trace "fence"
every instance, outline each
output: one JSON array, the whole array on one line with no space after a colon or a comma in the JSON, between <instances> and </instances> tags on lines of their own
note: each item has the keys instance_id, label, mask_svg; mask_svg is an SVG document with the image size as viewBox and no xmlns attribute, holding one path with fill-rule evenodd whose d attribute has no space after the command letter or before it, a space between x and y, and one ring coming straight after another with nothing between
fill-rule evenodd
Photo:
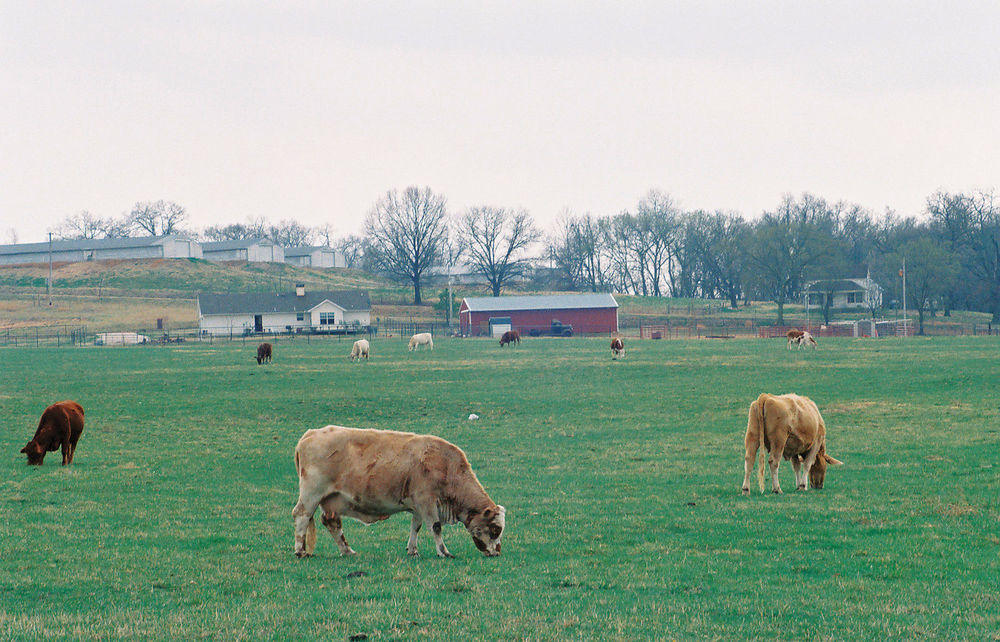
<instances>
[{"instance_id":1,"label":"fence","mask_svg":"<svg viewBox=\"0 0 1000 642\"><path fill-rule=\"evenodd\" d=\"M38 327L20 330L9 329L0 331L0 346L28 347L75 345L80 345L93 342L94 336L88 333L86 326L61 326L54 326Z\"/></svg>"}]
</instances>

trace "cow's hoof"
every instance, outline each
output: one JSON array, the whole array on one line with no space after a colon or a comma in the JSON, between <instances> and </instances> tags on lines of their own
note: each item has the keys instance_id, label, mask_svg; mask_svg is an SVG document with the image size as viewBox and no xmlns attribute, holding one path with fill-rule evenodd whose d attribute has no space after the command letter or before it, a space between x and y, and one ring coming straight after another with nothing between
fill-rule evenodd
<instances>
[{"instance_id":1,"label":"cow's hoof","mask_svg":"<svg viewBox=\"0 0 1000 642\"><path fill-rule=\"evenodd\" d=\"M803 491L807 490L807 489L806 485L799 485L798 488L798 490Z\"/></svg>"},{"instance_id":2,"label":"cow's hoof","mask_svg":"<svg viewBox=\"0 0 1000 642\"><path fill-rule=\"evenodd\" d=\"M775 489L771 492L778 495L783 494L783 491L780 489Z\"/></svg>"},{"instance_id":3,"label":"cow's hoof","mask_svg":"<svg viewBox=\"0 0 1000 642\"><path fill-rule=\"evenodd\" d=\"M751 495L750 494L750 489L748 488L742 488L741 490L741 494L745 496Z\"/></svg>"},{"instance_id":4,"label":"cow's hoof","mask_svg":"<svg viewBox=\"0 0 1000 642\"><path fill-rule=\"evenodd\" d=\"M357 554L353 549L349 549L345 551L340 552L342 556L353 556Z\"/></svg>"},{"instance_id":5,"label":"cow's hoof","mask_svg":"<svg viewBox=\"0 0 1000 642\"><path fill-rule=\"evenodd\" d=\"M308 553L304 551L296 551L295 553L296 557L301 558L311 557L313 555L310 553Z\"/></svg>"},{"instance_id":6,"label":"cow's hoof","mask_svg":"<svg viewBox=\"0 0 1000 642\"><path fill-rule=\"evenodd\" d=\"M407 555L411 557L418 557L420 553L416 550L411 550L413 551L407 550Z\"/></svg>"}]
</instances>

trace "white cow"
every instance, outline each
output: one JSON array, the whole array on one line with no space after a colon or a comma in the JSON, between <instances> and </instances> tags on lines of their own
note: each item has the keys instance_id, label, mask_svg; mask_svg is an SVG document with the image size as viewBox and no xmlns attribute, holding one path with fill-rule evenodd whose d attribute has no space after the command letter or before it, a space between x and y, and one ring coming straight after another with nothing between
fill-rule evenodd
<instances>
[{"instance_id":1,"label":"white cow","mask_svg":"<svg viewBox=\"0 0 1000 642\"><path fill-rule=\"evenodd\" d=\"M408 346L408 351L414 351L421 345L427 345L432 351L434 348L432 335L429 333L419 333L413 335L409 341Z\"/></svg>"},{"instance_id":2,"label":"white cow","mask_svg":"<svg viewBox=\"0 0 1000 642\"><path fill-rule=\"evenodd\" d=\"M354 342L351 353L350 358L353 361L358 360L359 362L362 357L367 360L369 359L369 353L370 347L369 342L365 339L361 339Z\"/></svg>"}]
</instances>

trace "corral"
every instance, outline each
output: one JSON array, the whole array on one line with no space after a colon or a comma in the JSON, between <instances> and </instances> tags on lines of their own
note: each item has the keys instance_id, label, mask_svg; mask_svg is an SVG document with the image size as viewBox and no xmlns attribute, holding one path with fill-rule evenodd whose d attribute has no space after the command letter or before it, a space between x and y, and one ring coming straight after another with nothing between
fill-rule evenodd
<instances>
[{"instance_id":1,"label":"corral","mask_svg":"<svg viewBox=\"0 0 1000 642\"><path fill-rule=\"evenodd\" d=\"M867 340L829 337L820 351L788 353L777 341L632 341L627 362L611 362L603 339L530 339L518 351L498 350L495 340L439 340L434 351L407 353L405 340L376 340L377 359L364 368L351 367L339 342L285 342L272 368L256 368L250 347L230 342L105 350L89 347L4 349L0 452L7 453L0 482L0 630L12 638L295 638L416 639L889 638L944 637L987 640L1000 629L1000 540L997 536L1000 459L1000 342L995 337ZM445 532L456 560L439 561L424 539L419 559L408 558L402 545L409 521L398 516L368 527L346 519L346 536L365 542L357 557L341 559L330 536L322 532L314 558L299 560L292 553L292 510L298 490L291 452L303 431L329 423L437 434L462 447L490 496L508 508L502 557L484 559L465 535ZM805 393L819 404L827 423L829 448L845 465L829 472L824 490L740 496L747 405L762 391ZM87 408L87 442L70 467L28 468L16 451L30 437L42 409L57 398L74 398Z\"/></svg>"}]
</instances>

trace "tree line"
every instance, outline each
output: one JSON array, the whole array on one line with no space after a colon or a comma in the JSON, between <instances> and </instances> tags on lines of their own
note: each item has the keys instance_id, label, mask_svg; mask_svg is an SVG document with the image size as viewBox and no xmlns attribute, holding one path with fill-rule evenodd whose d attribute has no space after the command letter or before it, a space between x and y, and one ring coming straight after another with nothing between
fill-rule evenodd
<instances>
[{"instance_id":1,"label":"tree line","mask_svg":"<svg viewBox=\"0 0 1000 642\"><path fill-rule=\"evenodd\" d=\"M401 191L391 190L378 198L366 216L363 234L334 238L332 225L310 228L290 219L272 223L261 217L242 223L210 227L193 236L207 240L266 238L284 246L324 243L341 252L348 266L388 275L412 285L414 303L422 303L422 287L431 273L463 264L482 276L495 297L516 280L531 278L538 287L573 291L610 291L647 296L700 297L727 300L733 308L752 299L776 301L779 325L784 323L784 305L799 301L806 283L820 281L809 291L820 293L837 279L869 276L886 290L885 304L898 304L902 296L900 272L905 260L907 308L917 310L921 329L925 314L963 309L988 312L1000 323L1000 207L991 191L931 194L920 216L901 216L889 210L878 215L856 204L829 201L814 195L788 196L753 221L736 212L684 210L667 194L652 190L632 208L608 215L565 213L546 235L524 209L477 205L451 215L445 197L428 188L409 187ZM62 237L89 238L179 233L188 221L185 209L169 201L140 202L119 219L99 219L86 212L66 218L61 229ZM832 296L824 296L823 314L829 322ZM882 310L870 309L873 318Z\"/></svg>"}]
</instances>

